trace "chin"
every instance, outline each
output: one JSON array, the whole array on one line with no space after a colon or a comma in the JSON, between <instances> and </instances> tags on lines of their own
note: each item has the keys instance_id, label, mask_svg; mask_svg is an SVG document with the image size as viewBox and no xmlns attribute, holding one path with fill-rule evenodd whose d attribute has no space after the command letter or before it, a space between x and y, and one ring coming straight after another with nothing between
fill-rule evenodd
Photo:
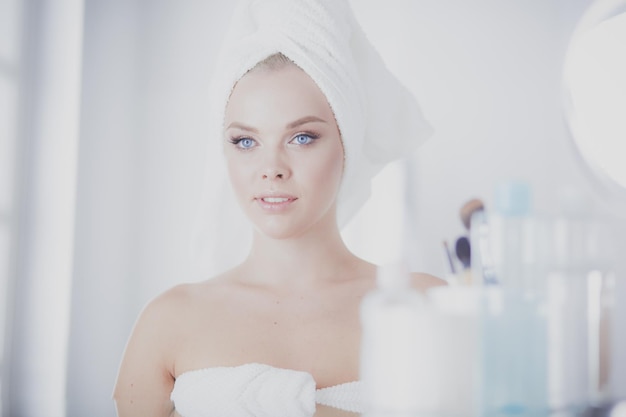
<instances>
[{"instance_id":1,"label":"chin","mask_svg":"<svg viewBox=\"0 0 626 417\"><path fill-rule=\"evenodd\" d=\"M280 225L273 222L271 224L257 225L256 229L258 233L266 237L273 239L280 240L292 238L296 237L302 234L302 228L284 224Z\"/></svg>"},{"instance_id":2,"label":"chin","mask_svg":"<svg viewBox=\"0 0 626 417\"><path fill-rule=\"evenodd\" d=\"M266 237L278 240L281 240L300 237L313 227L313 223L309 222L304 222L285 219L284 218L274 217L276 218L265 219L265 222L257 222L255 224L257 232Z\"/></svg>"}]
</instances>

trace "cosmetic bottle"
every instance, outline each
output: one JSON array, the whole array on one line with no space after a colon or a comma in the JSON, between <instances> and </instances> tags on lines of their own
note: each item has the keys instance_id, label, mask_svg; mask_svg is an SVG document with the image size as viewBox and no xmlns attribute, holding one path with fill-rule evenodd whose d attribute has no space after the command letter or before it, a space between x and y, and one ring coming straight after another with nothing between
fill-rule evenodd
<instances>
[{"instance_id":1,"label":"cosmetic bottle","mask_svg":"<svg viewBox=\"0 0 626 417\"><path fill-rule=\"evenodd\" d=\"M365 296L361 304L360 314L362 329L360 368L360 375L363 385L367 411L366 416L380 416L394 414L413 413L430 407L428 402L434 400L431 376L435 374L434 364L427 359L433 355L431 345L433 330L431 321L429 321L424 297L410 286L410 275L404 263L399 262L379 267L377 277L377 287Z\"/></svg>"},{"instance_id":2,"label":"cosmetic bottle","mask_svg":"<svg viewBox=\"0 0 626 417\"><path fill-rule=\"evenodd\" d=\"M612 227L605 218L592 211L588 201L579 189L564 186L559 192L559 213L550 221L551 249L548 278L549 322L550 403L553 408L569 410L573 413L579 413L581 408L589 404L601 404L612 399L614 385L610 382L619 368L615 354L619 351L614 349L619 319L616 314L616 277L613 259Z\"/></svg>"},{"instance_id":3,"label":"cosmetic bottle","mask_svg":"<svg viewBox=\"0 0 626 417\"><path fill-rule=\"evenodd\" d=\"M547 282L548 292L548 347L550 396L549 401L552 409L568 410L572 413L578 413L590 400L592 376L597 357L591 356L590 341L601 341L597 333L595 339L589 335L597 330L599 321L594 320L596 311L593 303L589 303L591 294L588 276L596 267L589 263L590 259L586 249L593 238L589 229L593 224L588 206L577 189L565 188L559 191L559 213L545 223L546 234L544 240L548 242L547 253L549 253Z\"/></svg>"},{"instance_id":4,"label":"cosmetic bottle","mask_svg":"<svg viewBox=\"0 0 626 417\"><path fill-rule=\"evenodd\" d=\"M477 285L492 285L497 284L489 242L489 227L487 214L484 208L472 212L470 220L471 271Z\"/></svg>"},{"instance_id":5,"label":"cosmetic bottle","mask_svg":"<svg viewBox=\"0 0 626 417\"><path fill-rule=\"evenodd\" d=\"M489 215L489 247L491 251L494 271L498 284L493 286L485 294L482 309L482 416L527 416L544 415L547 411L547 383L545 293L545 276L538 261L537 219L531 208L531 189L527 183L519 181L507 181L497 186L493 211Z\"/></svg>"},{"instance_id":6,"label":"cosmetic bottle","mask_svg":"<svg viewBox=\"0 0 626 417\"><path fill-rule=\"evenodd\" d=\"M531 190L529 185L522 181L511 180L502 182L496 187L494 199L494 208L489 218L489 245L491 252L494 271L496 278L502 287L507 289L524 292L532 292L536 289L537 277L530 270L535 266L534 257L534 243L535 224L531 206Z\"/></svg>"}]
</instances>

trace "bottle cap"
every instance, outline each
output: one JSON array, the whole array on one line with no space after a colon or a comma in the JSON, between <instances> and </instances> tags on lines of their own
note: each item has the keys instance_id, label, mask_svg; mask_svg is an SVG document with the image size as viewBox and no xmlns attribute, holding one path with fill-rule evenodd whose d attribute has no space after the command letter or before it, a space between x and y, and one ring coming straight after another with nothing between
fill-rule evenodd
<instances>
[{"instance_id":1,"label":"bottle cap","mask_svg":"<svg viewBox=\"0 0 626 417\"><path fill-rule=\"evenodd\" d=\"M399 290L408 288L410 285L410 273L406 262L402 261L394 261L378 267L377 274L377 284L380 289L387 290Z\"/></svg>"},{"instance_id":2,"label":"bottle cap","mask_svg":"<svg viewBox=\"0 0 626 417\"><path fill-rule=\"evenodd\" d=\"M529 184L523 181L514 180L511 180L500 183L496 188L494 206L496 212L504 216L524 216L530 214L531 206L531 190Z\"/></svg>"}]
</instances>

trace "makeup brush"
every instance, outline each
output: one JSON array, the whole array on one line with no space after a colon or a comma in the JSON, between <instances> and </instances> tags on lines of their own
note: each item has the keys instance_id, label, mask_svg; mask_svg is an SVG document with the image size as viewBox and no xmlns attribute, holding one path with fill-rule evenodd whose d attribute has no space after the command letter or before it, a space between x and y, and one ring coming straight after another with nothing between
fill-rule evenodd
<instances>
[{"instance_id":1,"label":"makeup brush","mask_svg":"<svg viewBox=\"0 0 626 417\"><path fill-rule=\"evenodd\" d=\"M447 267L447 275L450 277L454 277L456 274L456 270L449 246L447 241L445 239L443 242L443 247L444 253L445 263Z\"/></svg>"},{"instance_id":2,"label":"makeup brush","mask_svg":"<svg viewBox=\"0 0 626 417\"><path fill-rule=\"evenodd\" d=\"M474 246L470 256L470 264L474 276L486 284L496 284L497 280L489 246L489 226L487 220L485 207L482 200L475 198L466 202L461 208L459 213L462 222L466 228L470 233L470 243Z\"/></svg>"},{"instance_id":3,"label":"makeup brush","mask_svg":"<svg viewBox=\"0 0 626 417\"><path fill-rule=\"evenodd\" d=\"M463 273L461 281L463 284L472 285L471 258L471 249L470 242L468 238L464 236L457 238L455 246L455 252L457 257L461 263L463 268Z\"/></svg>"}]
</instances>

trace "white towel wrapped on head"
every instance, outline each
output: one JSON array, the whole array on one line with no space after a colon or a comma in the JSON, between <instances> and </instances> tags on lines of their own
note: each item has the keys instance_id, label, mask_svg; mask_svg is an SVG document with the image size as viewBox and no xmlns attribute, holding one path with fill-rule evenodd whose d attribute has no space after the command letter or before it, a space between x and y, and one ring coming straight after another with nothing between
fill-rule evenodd
<instances>
[{"instance_id":1,"label":"white towel wrapped on head","mask_svg":"<svg viewBox=\"0 0 626 417\"><path fill-rule=\"evenodd\" d=\"M341 135L345 152L345 169L338 200L338 221L340 226L345 225L369 197L371 179L389 162L408 155L432 133L431 127L424 118L415 98L387 68L359 25L347 0L241 0L235 9L216 64L211 86L211 152L219 152L214 143L221 145L225 109L230 95L237 81L258 63L269 56L280 52L291 60L312 78L326 97L336 119Z\"/></svg>"},{"instance_id":2,"label":"white towel wrapped on head","mask_svg":"<svg viewBox=\"0 0 626 417\"><path fill-rule=\"evenodd\" d=\"M339 199L338 212L339 223L344 225L369 197L370 181L389 161L405 156L429 136L432 131L422 114L414 97L386 67L380 56L368 40L355 18L348 2L344 0L244 0L239 3L235 11L219 57L212 85L212 114L217 122L214 126L221 133L225 107L233 87L242 76L259 62L278 51L288 57L312 78L326 97L335 115L345 149L346 166Z\"/></svg>"}]
</instances>

